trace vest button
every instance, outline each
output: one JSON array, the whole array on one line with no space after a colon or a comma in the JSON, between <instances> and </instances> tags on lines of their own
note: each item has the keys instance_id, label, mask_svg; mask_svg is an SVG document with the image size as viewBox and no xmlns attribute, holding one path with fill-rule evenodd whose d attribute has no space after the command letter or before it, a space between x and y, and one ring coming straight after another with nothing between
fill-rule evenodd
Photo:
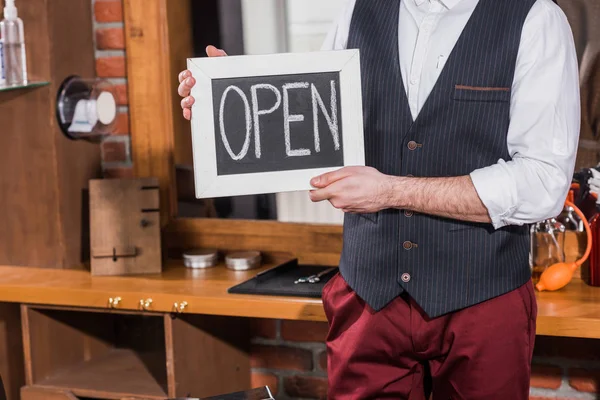
<instances>
[{"instance_id":1,"label":"vest button","mask_svg":"<svg viewBox=\"0 0 600 400\"><path fill-rule=\"evenodd\" d=\"M406 273L403 273L401 276L401 280L406 283L408 283L411 279L411 278L410 274Z\"/></svg>"},{"instance_id":2,"label":"vest button","mask_svg":"<svg viewBox=\"0 0 600 400\"><path fill-rule=\"evenodd\" d=\"M417 142L413 141L409 141L407 144L408 149L412 151L416 150L418 147L422 147Z\"/></svg>"},{"instance_id":3,"label":"vest button","mask_svg":"<svg viewBox=\"0 0 600 400\"><path fill-rule=\"evenodd\" d=\"M409 250L413 248L413 243L409 241L405 241L403 244L403 246L405 250Z\"/></svg>"},{"instance_id":4,"label":"vest button","mask_svg":"<svg viewBox=\"0 0 600 400\"><path fill-rule=\"evenodd\" d=\"M408 217L412 217L414 214L414 212L410 210L405 210L404 213L405 216Z\"/></svg>"},{"instance_id":5,"label":"vest button","mask_svg":"<svg viewBox=\"0 0 600 400\"><path fill-rule=\"evenodd\" d=\"M406 177L413 177L415 176L411 174L407 174Z\"/></svg>"}]
</instances>

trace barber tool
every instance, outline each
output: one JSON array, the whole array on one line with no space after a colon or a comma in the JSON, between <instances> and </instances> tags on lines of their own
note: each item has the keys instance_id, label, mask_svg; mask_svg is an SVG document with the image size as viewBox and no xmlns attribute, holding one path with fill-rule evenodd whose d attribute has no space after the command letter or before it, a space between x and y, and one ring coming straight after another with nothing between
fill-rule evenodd
<instances>
[{"instance_id":1,"label":"barber tool","mask_svg":"<svg viewBox=\"0 0 600 400\"><path fill-rule=\"evenodd\" d=\"M258 268L261 264L261 253L257 251L242 251L238 252L234 252L227 254L225 260L227 268L237 271L244 271L253 269Z\"/></svg>"},{"instance_id":2,"label":"barber tool","mask_svg":"<svg viewBox=\"0 0 600 400\"><path fill-rule=\"evenodd\" d=\"M336 267L332 267L332 268L327 269L320 272L320 273L305 277L299 278L293 283L297 284L304 283L314 284L320 282L321 277L325 276L331 272L336 269Z\"/></svg>"},{"instance_id":3,"label":"barber tool","mask_svg":"<svg viewBox=\"0 0 600 400\"><path fill-rule=\"evenodd\" d=\"M184 261L184 265L189 268L199 269L203 269L213 267L217 265L218 259L218 254L217 250L211 249L197 249L193 250L187 251L183 254Z\"/></svg>"},{"instance_id":4,"label":"barber tool","mask_svg":"<svg viewBox=\"0 0 600 400\"><path fill-rule=\"evenodd\" d=\"M564 205L567 206L572 207L575 213L580 217L584 224L584 226L587 236L587 246L584 254L577 262L560 262L552 265L543 271L536 286L539 291L552 291L560 289L567 285L571 281L573 274L577 268L581 266L588 258L592 249L592 232L588 222L582 211L571 202L567 200Z\"/></svg>"}]
</instances>

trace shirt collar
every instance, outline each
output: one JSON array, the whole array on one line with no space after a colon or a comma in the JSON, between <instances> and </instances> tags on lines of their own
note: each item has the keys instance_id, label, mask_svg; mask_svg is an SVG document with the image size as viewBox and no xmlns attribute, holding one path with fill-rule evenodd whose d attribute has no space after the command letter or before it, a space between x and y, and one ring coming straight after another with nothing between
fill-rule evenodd
<instances>
[{"instance_id":1,"label":"shirt collar","mask_svg":"<svg viewBox=\"0 0 600 400\"><path fill-rule=\"evenodd\" d=\"M462 0L439 0L446 8L451 9ZM419 6L420 6L426 1L432 1L430 0L414 0L416 5Z\"/></svg>"}]
</instances>

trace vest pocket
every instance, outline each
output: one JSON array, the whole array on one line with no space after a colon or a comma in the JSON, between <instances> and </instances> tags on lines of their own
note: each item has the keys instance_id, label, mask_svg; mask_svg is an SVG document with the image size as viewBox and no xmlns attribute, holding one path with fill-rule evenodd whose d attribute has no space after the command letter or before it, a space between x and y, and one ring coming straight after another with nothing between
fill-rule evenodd
<instances>
[{"instance_id":1,"label":"vest pocket","mask_svg":"<svg viewBox=\"0 0 600 400\"><path fill-rule=\"evenodd\" d=\"M509 102L511 98L511 89L508 87L497 87L475 86L460 85L456 84L454 91L454 100L463 101L486 102Z\"/></svg>"},{"instance_id":2,"label":"vest pocket","mask_svg":"<svg viewBox=\"0 0 600 400\"><path fill-rule=\"evenodd\" d=\"M357 213L357 215L370 221L374 223L377 223L378 221L379 212L375 212L377 213Z\"/></svg>"},{"instance_id":3,"label":"vest pocket","mask_svg":"<svg viewBox=\"0 0 600 400\"><path fill-rule=\"evenodd\" d=\"M469 230L476 229L484 229L491 230L492 228L491 224L474 222L460 221L452 221L448 229L448 232L453 232Z\"/></svg>"}]
</instances>

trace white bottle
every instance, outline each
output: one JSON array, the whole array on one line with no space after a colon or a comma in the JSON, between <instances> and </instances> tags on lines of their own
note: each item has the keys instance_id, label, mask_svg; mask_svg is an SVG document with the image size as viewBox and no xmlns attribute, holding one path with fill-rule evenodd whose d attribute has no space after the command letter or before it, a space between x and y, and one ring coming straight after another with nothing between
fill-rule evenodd
<instances>
[{"instance_id":1,"label":"white bottle","mask_svg":"<svg viewBox=\"0 0 600 400\"><path fill-rule=\"evenodd\" d=\"M4 9L4 19L0 23L0 35L3 41L4 66L6 81L6 85L11 86L25 85L28 81L27 72L26 53L25 49L23 21L17 15L17 10L15 4L15 0L6 0L6 5Z\"/></svg>"}]
</instances>

